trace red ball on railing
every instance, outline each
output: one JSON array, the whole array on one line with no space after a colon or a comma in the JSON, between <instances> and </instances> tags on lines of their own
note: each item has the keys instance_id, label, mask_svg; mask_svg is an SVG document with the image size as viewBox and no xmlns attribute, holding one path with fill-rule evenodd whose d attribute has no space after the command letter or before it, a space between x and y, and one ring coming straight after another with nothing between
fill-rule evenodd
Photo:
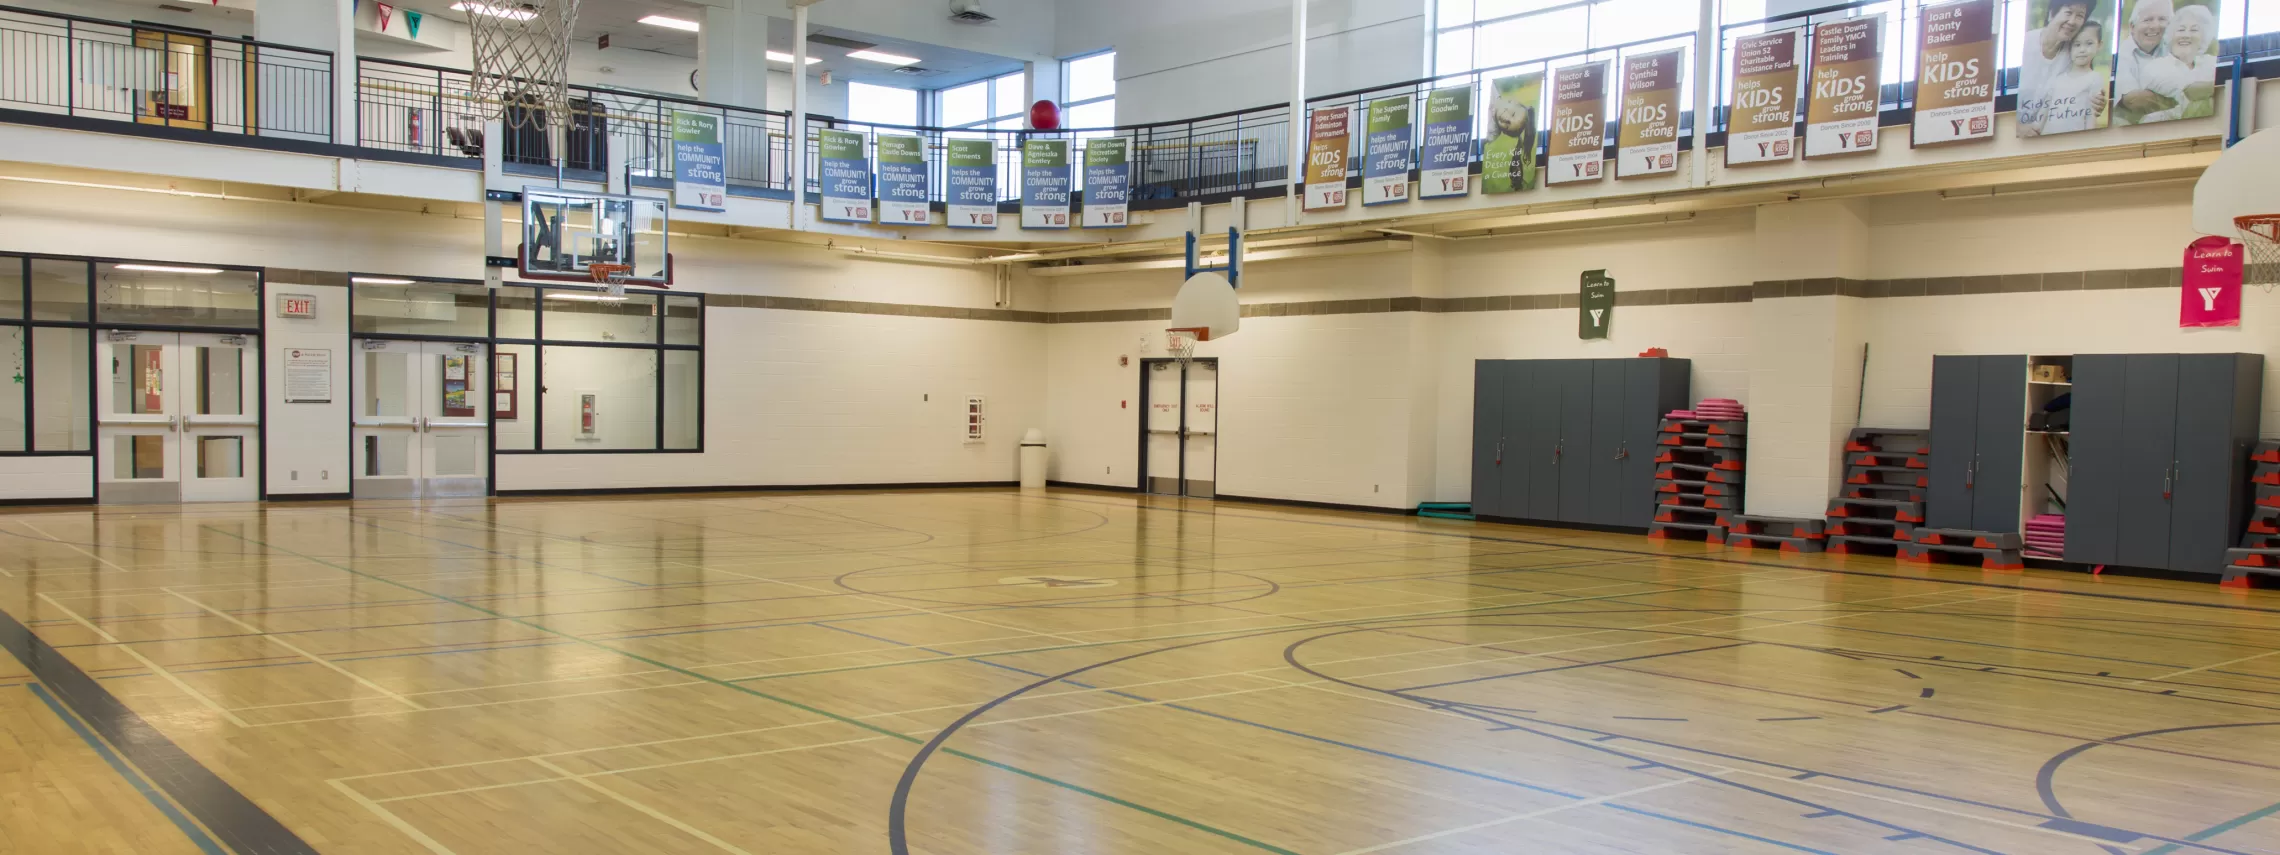
<instances>
[{"instance_id":1,"label":"red ball on railing","mask_svg":"<svg viewBox=\"0 0 2280 855\"><path fill-rule=\"evenodd\" d=\"M1029 112L1030 123L1033 129L1042 130L1056 130L1060 128L1061 114L1058 105L1050 100L1039 100L1032 105Z\"/></svg>"}]
</instances>

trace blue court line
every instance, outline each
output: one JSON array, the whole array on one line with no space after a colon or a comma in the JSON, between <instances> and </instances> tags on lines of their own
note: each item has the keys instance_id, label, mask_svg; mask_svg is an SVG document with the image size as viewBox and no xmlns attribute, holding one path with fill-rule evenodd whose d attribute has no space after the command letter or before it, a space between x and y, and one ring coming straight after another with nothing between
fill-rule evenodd
<instances>
[{"instance_id":1,"label":"blue court line","mask_svg":"<svg viewBox=\"0 0 2280 855\"><path fill-rule=\"evenodd\" d=\"M178 828L191 842L208 855L227 855L204 830L193 823L120 758L108 745L104 743L75 716L63 707L44 687L37 683L23 684L64 722L123 779L129 783Z\"/></svg>"},{"instance_id":2,"label":"blue court line","mask_svg":"<svg viewBox=\"0 0 2280 855\"><path fill-rule=\"evenodd\" d=\"M2261 819L2280 813L2280 802L2271 805L2189 835L2182 839L2197 843L2231 831ZM2179 851L2182 847L2174 842L2146 851L2141 855L2165 855Z\"/></svg>"}]
</instances>

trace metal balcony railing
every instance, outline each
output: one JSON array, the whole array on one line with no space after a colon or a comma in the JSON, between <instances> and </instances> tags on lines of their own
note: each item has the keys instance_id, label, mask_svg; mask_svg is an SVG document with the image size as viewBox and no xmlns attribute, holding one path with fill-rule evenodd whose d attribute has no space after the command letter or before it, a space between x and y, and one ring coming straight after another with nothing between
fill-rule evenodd
<instances>
[{"instance_id":1,"label":"metal balcony railing","mask_svg":"<svg viewBox=\"0 0 2280 855\"><path fill-rule=\"evenodd\" d=\"M223 133L329 142L332 138L334 56L330 52L230 38L146 24L128 24L0 6L0 108Z\"/></svg>"}]
</instances>

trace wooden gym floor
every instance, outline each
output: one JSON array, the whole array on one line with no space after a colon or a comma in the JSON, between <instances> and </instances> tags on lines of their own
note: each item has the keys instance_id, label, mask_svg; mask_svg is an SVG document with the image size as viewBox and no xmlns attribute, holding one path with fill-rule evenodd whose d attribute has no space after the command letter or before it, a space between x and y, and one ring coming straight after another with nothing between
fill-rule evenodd
<instances>
[{"instance_id":1,"label":"wooden gym floor","mask_svg":"<svg viewBox=\"0 0 2280 855\"><path fill-rule=\"evenodd\" d=\"M1748 553L1616 535L1078 491L948 491L27 511L1 514L0 851L32 853L1380 853L2280 853L2280 596L2193 582L1902 565L1876 558Z\"/></svg>"}]
</instances>

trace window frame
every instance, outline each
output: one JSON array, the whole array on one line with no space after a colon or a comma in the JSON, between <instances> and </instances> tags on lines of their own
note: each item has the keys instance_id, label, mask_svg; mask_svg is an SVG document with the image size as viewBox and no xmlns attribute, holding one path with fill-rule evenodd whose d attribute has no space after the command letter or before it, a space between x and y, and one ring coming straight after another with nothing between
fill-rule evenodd
<instances>
[{"instance_id":1,"label":"window frame","mask_svg":"<svg viewBox=\"0 0 2280 855\"><path fill-rule=\"evenodd\" d=\"M941 123L943 130L992 130L999 123L1009 120L1018 120L1025 117L1027 104L1000 105L997 98L999 81L1010 78L1026 78L1026 71L1014 71L931 91L930 101L934 119ZM944 117L944 103L947 92L977 85L984 87L984 118L971 122L951 124ZM1024 92L1027 83L1024 79Z\"/></svg>"},{"instance_id":2,"label":"window frame","mask_svg":"<svg viewBox=\"0 0 2280 855\"><path fill-rule=\"evenodd\" d=\"M866 126L873 129L882 126L899 128L904 127L917 127L927 118L926 113L931 99L926 97L927 91L903 87L849 80L845 83L848 87L847 124ZM893 121L884 121L874 118L865 118L856 116L855 86L908 93L911 97L911 120L907 122Z\"/></svg>"},{"instance_id":3,"label":"window frame","mask_svg":"<svg viewBox=\"0 0 2280 855\"><path fill-rule=\"evenodd\" d=\"M1062 59L1061 65L1061 89L1062 101L1060 108L1065 117L1080 107L1109 103L1113 115L1115 102L1119 94L1114 72L1116 49L1109 48ZM1076 63L1087 60L1096 59L1103 56L1109 57L1111 69L1108 94L1075 101L1070 98L1071 67ZM1118 127L1113 120L1106 128Z\"/></svg>"},{"instance_id":4,"label":"window frame","mask_svg":"<svg viewBox=\"0 0 2280 855\"><path fill-rule=\"evenodd\" d=\"M708 301L703 293L661 290L637 292L656 298L658 310L652 342L594 341L548 338L545 329L547 292L600 293L600 288L517 282L506 287L529 287L533 301L531 338L498 336L497 314L501 289L493 292L491 302L493 334L489 341L494 366L501 345L529 346L530 365L517 368L529 377L526 387L536 391L526 398L532 422L532 447L527 449L498 448L495 419L492 431L493 455L703 454L705 447L705 430L707 361L704 354L707 332ZM650 448L548 448L545 433L546 353L548 347L582 347L648 351L655 356L653 415L654 437ZM668 351L696 352L696 442L692 448L667 448L666 357ZM694 298L698 312L694 344L667 344L668 298Z\"/></svg>"}]
</instances>

